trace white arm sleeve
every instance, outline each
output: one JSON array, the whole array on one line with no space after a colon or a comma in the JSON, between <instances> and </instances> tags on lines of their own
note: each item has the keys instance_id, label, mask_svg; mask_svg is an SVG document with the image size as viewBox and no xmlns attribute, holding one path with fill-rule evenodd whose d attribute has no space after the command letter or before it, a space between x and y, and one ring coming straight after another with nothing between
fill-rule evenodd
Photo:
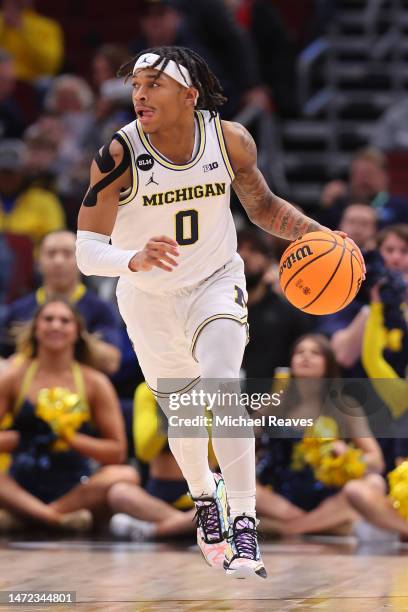
<instances>
[{"instance_id":1,"label":"white arm sleeve","mask_svg":"<svg viewBox=\"0 0 408 612\"><path fill-rule=\"evenodd\" d=\"M130 272L128 265L130 261L137 251L120 249L109 244L110 237L106 235L88 231L77 230L76 251L77 264L81 272L87 276L91 275L116 277Z\"/></svg>"}]
</instances>

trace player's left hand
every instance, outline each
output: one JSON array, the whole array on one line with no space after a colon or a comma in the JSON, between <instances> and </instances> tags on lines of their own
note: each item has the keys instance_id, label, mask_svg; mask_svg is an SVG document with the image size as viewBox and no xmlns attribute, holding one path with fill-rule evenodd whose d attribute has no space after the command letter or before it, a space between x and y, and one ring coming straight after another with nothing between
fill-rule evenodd
<instances>
[{"instance_id":1,"label":"player's left hand","mask_svg":"<svg viewBox=\"0 0 408 612\"><path fill-rule=\"evenodd\" d=\"M363 273L363 280L365 280L366 276L366 268L364 259L360 249L352 239L346 233L342 231L337 230L333 232L339 235L343 238L347 238L348 240L352 245L356 252L361 264Z\"/></svg>"}]
</instances>

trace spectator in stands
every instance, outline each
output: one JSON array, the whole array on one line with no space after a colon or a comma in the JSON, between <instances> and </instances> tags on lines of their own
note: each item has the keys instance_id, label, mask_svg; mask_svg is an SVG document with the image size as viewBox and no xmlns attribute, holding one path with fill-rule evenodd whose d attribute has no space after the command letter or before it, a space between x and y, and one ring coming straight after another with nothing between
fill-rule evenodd
<instances>
[{"instance_id":1,"label":"spectator in stands","mask_svg":"<svg viewBox=\"0 0 408 612\"><path fill-rule=\"evenodd\" d=\"M406 286L401 275L406 274L408 261L408 226L402 224L388 227L381 231L377 239L378 253L374 251L366 254L367 276L365 283L353 303L341 312L319 318L318 330L331 336L332 346L339 364L355 376L366 376L365 371L361 366L360 360L364 330L368 316L368 309L364 306L371 300L364 286L370 287L381 282L383 298L386 302L385 315L385 326L390 331L392 340L388 348L388 358L390 362L400 375L404 374L408 361L408 335L407 324L403 315L406 298Z\"/></svg>"},{"instance_id":2,"label":"spectator in stands","mask_svg":"<svg viewBox=\"0 0 408 612\"><path fill-rule=\"evenodd\" d=\"M391 365L387 359L389 336L385 323L384 313L385 307L381 296L379 284L373 286L370 292L370 309L363 335L362 352L362 361L368 376L372 379L373 384L379 395L388 406L393 417L397 419L408 411L408 384L405 378L401 378ZM389 383L390 378L394 383Z\"/></svg>"},{"instance_id":3,"label":"spectator in stands","mask_svg":"<svg viewBox=\"0 0 408 612\"><path fill-rule=\"evenodd\" d=\"M376 248L377 217L375 210L366 204L351 204L344 209L338 228L347 233L365 253ZM355 324L362 334L360 327L364 325L366 315L364 310L361 310L364 300L360 300L360 295L347 307L338 313L319 318L317 330L330 336L335 335L333 338L333 346L336 352L336 356L340 364L344 367L350 362L344 363L342 354L337 352L337 342L339 341L341 346L341 335L343 328L347 328L350 323L355 319ZM358 342L357 330L353 326L350 331L350 337L353 335L357 348ZM358 376L364 375L359 366L353 375ZM336 334L339 331L340 335L340 340Z\"/></svg>"},{"instance_id":4,"label":"spectator in stands","mask_svg":"<svg viewBox=\"0 0 408 612\"><path fill-rule=\"evenodd\" d=\"M380 253L384 260L386 266L389 270L401 273L407 280L408 274L408 224L398 224L396 225L389 226L380 232L377 238L377 243Z\"/></svg>"},{"instance_id":5,"label":"spectator in stands","mask_svg":"<svg viewBox=\"0 0 408 612\"><path fill-rule=\"evenodd\" d=\"M65 223L64 214L61 204L56 195L49 191L35 187L27 186L26 181L25 164L27 152L24 143L18 140L7 139L0 142L0 230L16 234L22 234L31 238L34 245L38 245L41 240L47 233L64 227Z\"/></svg>"},{"instance_id":6,"label":"spectator in stands","mask_svg":"<svg viewBox=\"0 0 408 612\"><path fill-rule=\"evenodd\" d=\"M94 120L89 126L84 138L84 142L90 161L96 150L100 148L111 136L114 133L128 123L134 120L134 111L131 101L131 91L129 87L129 82L125 83L120 79L111 79L103 83L95 105Z\"/></svg>"},{"instance_id":7,"label":"spectator in stands","mask_svg":"<svg viewBox=\"0 0 408 612\"><path fill-rule=\"evenodd\" d=\"M54 528L90 527L90 514L106 508L107 492L112 484L122 480L133 483L137 482L137 476L132 467L118 465L126 458L126 446L124 426L116 396L108 379L93 368L92 344L83 327L79 315L70 303L60 298L54 298L39 307L20 344L20 352L29 357L15 363L3 372L0 382L0 420L8 413L13 420L9 430L0 432L0 450L13 454L8 476L0 473L0 506L4 509L1 514L0 529L15 528L34 522ZM98 462L102 466L95 474L90 461Z\"/></svg>"},{"instance_id":8,"label":"spectator in stands","mask_svg":"<svg viewBox=\"0 0 408 612\"><path fill-rule=\"evenodd\" d=\"M134 119L134 111L131 99L131 85L130 81L125 82L116 76L120 68L129 58L129 54L126 49L118 45L111 44L100 47L95 54L92 63L92 80L98 91L98 95L95 105L95 123L91 128L98 134L98 138L92 137L92 132L86 136L86 143L95 150L103 145L110 136L124 125Z\"/></svg>"},{"instance_id":9,"label":"spectator in stands","mask_svg":"<svg viewBox=\"0 0 408 612\"><path fill-rule=\"evenodd\" d=\"M257 511L262 518L261 523L266 530L271 529L282 534L299 534L335 531L351 524L355 516L341 488L325 484L317 478L307 461L300 461L299 443L304 435L316 437L320 430L312 434L307 430L297 427L284 427L270 439L266 431L263 437L257 469L260 483L257 488ZM278 415L295 419L311 419L316 424L323 418L320 431L326 431L326 437L334 439L329 449L337 458L349 450L345 440L351 440L356 448L362 451L363 460L369 473L381 473L385 465L379 445L373 437L363 412L354 402L352 416L331 401L333 386L340 374L329 342L323 335L309 334L298 339L292 348L290 381L285 390Z\"/></svg>"},{"instance_id":10,"label":"spectator in stands","mask_svg":"<svg viewBox=\"0 0 408 612\"><path fill-rule=\"evenodd\" d=\"M112 517L110 525L112 533L119 537L128 537L135 540L162 538L196 532L196 526L194 520L194 505L189 494L187 485L177 464L168 447L166 432L163 421L164 417L152 393L144 382L137 387L134 399L133 432L136 457L148 467L148 477L144 487L123 482L113 485L108 494L108 499L112 509L116 514Z\"/></svg>"},{"instance_id":11,"label":"spectator in stands","mask_svg":"<svg viewBox=\"0 0 408 612\"><path fill-rule=\"evenodd\" d=\"M98 149L119 129L134 119L134 111L131 98L131 83L129 79L126 83L122 78L116 78L117 71L129 58L129 52L121 46L109 44L99 48L93 58L91 70L92 74L92 81L97 91L93 119L90 123L84 137L84 146L90 161Z\"/></svg>"},{"instance_id":12,"label":"spectator in stands","mask_svg":"<svg viewBox=\"0 0 408 612\"><path fill-rule=\"evenodd\" d=\"M14 62L11 55L3 49L0 49L0 138L20 138L24 128L24 123L22 115L17 102L13 97L16 81Z\"/></svg>"},{"instance_id":13,"label":"spectator in stands","mask_svg":"<svg viewBox=\"0 0 408 612\"><path fill-rule=\"evenodd\" d=\"M250 386L255 385L258 392L264 383L268 386L265 390L269 390L270 379L273 375L276 367L289 365L289 353L290 347L298 337L310 329L312 319L292 306L282 297L275 292L265 280L265 276L271 265L269 250L265 243L262 235L255 229L239 231L238 240L238 252L244 260L248 294L248 317L250 328L251 340L246 349L243 362L243 368L248 379L264 379L250 382Z\"/></svg>"},{"instance_id":14,"label":"spectator in stands","mask_svg":"<svg viewBox=\"0 0 408 612\"><path fill-rule=\"evenodd\" d=\"M349 204L344 210L339 225L339 229L344 232L364 251L373 250L376 246L377 222L377 216L375 210L366 204L357 204Z\"/></svg>"},{"instance_id":15,"label":"spectator in stands","mask_svg":"<svg viewBox=\"0 0 408 612\"><path fill-rule=\"evenodd\" d=\"M59 160L60 138L55 138L55 131L47 129L51 123L42 117L25 131L23 139L27 149L27 154L25 164L25 171L30 185L53 191L58 189ZM53 120L58 122L58 119Z\"/></svg>"},{"instance_id":16,"label":"spectator in stands","mask_svg":"<svg viewBox=\"0 0 408 612\"><path fill-rule=\"evenodd\" d=\"M39 256L39 265L43 280L43 284L37 291L17 300L8 306L4 325L10 334L0 348L2 356L8 356L15 351L15 342L13 336L18 328L33 317L37 307L53 296L63 296L75 304L85 321L89 332L98 335L94 343L97 359L97 367L108 374L113 374L119 367L121 357L119 348L120 344L119 326L112 307L86 288L80 281L80 274L76 264L75 251L75 234L64 230L51 233L45 237L41 245Z\"/></svg>"},{"instance_id":17,"label":"spectator in stands","mask_svg":"<svg viewBox=\"0 0 408 612\"><path fill-rule=\"evenodd\" d=\"M87 186L88 176L87 165L81 162L87 159L87 148L86 144L79 146L68 142L65 136L66 131L62 118L51 113L43 113L24 133L24 141L27 146L27 153L25 167L27 178L31 185L55 191L61 199L64 209L67 227L75 232L79 205ZM83 140L87 140L87 131L90 127L86 125ZM92 150L93 154L100 147L96 146Z\"/></svg>"},{"instance_id":18,"label":"spectator in stands","mask_svg":"<svg viewBox=\"0 0 408 612\"><path fill-rule=\"evenodd\" d=\"M50 88L44 101L44 105L47 112L57 115L61 119L64 130L64 140L68 155L69 149L73 149L72 155L74 161L77 150L82 142L83 135L92 117L92 108L94 100L93 94L91 88L85 80L75 75L66 74L58 76L54 79Z\"/></svg>"},{"instance_id":19,"label":"spectator in stands","mask_svg":"<svg viewBox=\"0 0 408 612\"><path fill-rule=\"evenodd\" d=\"M160 0L142 0L140 16L141 36L131 44L131 51L137 53L148 47L164 45L175 45L184 46L194 49L209 63L221 82L229 102L223 106L224 119L233 116L242 105L255 104L263 108L269 109L269 99L263 88L253 42L235 22L232 14L225 5L224 0Z\"/></svg>"},{"instance_id":20,"label":"spectator in stands","mask_svg":"<svg viewBox=\"0 0 408 612\"><path fill-rule=\"evenodd\" d=\"M319 220L325 225L334 229L338 224L342 213L348 202L358 202L370 204L376 210L379 226L381 228L388 225L398 223L408 223L408 199L398 196L394 196L388 192L389 181L386 158L381 151L371 148L367 148L358 152L353 159L350 170L349 184L339 180L330 181L324 188L321 195Z\"/></svg>"},{"instance_id":21,"label":"spectator in stands","mask_svg":"<svg viewBox=\"0 0 408 612\"><path fill-rule=\"evenodd\" d=\"M365 327L363 340L362 359L366 371L377 393L388 407L392 416L396 419L397 439L393 440L395 448L394 455L396 459L392 469L407 459L408 455L406 431L407 425L406 415L408 407L408 384L406 378L400 378L397 373L386 359L386 354L389 335L385 326L384 315L384 306L378 284L371 289L370 295L371 299L369 316ZM389 497L385 481L378 476L371 476L360 488L352 481L345 486L344 491L348 500L361 516L374 525L382 530L386 530L400 534L406 539L408 535L408 521L398 513L397 508ZM357 526L357 536L360 532L365 538L384 537L384 533L374 531L365 525ZM408 483L401 480L400 490L406 487Z\"/></svg>"},{"instance_id":22,"label":"spectator in stands","mask_svg":"<svg viewBox=\"0 0 408 612\"><path fill-rule=\"evenodd\" d=\"M226 4L234 11L240 23L247 29L253 40L259 60L262 81L268 86L279 113L287 115L296 112L296 84L295 80L296 54L296 47L278 9L269 0L225 0Z\"/></svg>"},{"instance_id":23,"label":"spectator in stands","mask_svg":"<svg viewBox=\"0 0 408 612\"><path fill-rule=\"evenodd\" d=\"M89 179L87 168L88 156L84 150L89 127L93 120L93 113L94 95L88 83L82 78L75 75L64 74L55 78L44 100L44 105L46 112L57 117L62 127L62 133L59 148L59 169L58 192L65 198L76 200L81 200Z\"/></svg>"},{"instance_id":24,"label":"spectator in stands","mask_svg":"<svg viewBox=\"0 0 408 612\"><path fill-rule=\"evenodd\" d=\"M3 0L0 15L0 46L8 51L15 58L17 79L24 81L34 82L41 77L55 75L60 67L63 57L63 34L59 25L55 20L42 16L35 11L33 0Z\"/></svg>"},{"instance_id":25,"label":"spectator in stands","mask_svg":"<svg viewBox=\"0 0 408 612\"><path fill-rule=\"evenodd\" d=\"M129 59L129 54L126 48L119 45L111 44L105 44L98 48L93 56L91 68L91 75L92 83L96 90L100 93L102 85L108 81L117 80L116 76L120 67Z\"/></svg>"}]
</instances>

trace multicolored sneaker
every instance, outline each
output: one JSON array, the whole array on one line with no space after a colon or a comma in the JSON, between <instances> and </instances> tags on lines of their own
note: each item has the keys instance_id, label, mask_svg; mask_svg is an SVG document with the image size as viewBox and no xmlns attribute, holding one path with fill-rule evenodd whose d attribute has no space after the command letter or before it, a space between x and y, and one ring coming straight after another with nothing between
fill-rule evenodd
<instances>
[{"instance_id":1,"label":"multicolored sneaker","mask_svg":"<svg viewBox=\"0 0 408 612\"><path fill-rule=\"evenodd\" d=\"M220 474L214 475L216 487L214 497L208 496L201 496L198 498L193 498L196 508L197 530L197 543L207 563L212 567L217 567L222 568L225 556L226 546L226 537L228 533L228 508L226 490L224 481Z\"/></svg>"},{"instance_id":2,"label":"multicolored sneaker","mask_svg":"<svg viewBox=\"0 0 408 612\"><path fill-rule=\"evenodd\" d=\"M246 578L255 576L259 578L266 579L267 573L262 561L258 544L257 537L256 527L258 523L252 516L248 516L244 514L236 517L230 524L229 534L227 540L228 544L226 549L225 558L223 566L227 574L235 578Z\"/></svg>"}]
</instances>

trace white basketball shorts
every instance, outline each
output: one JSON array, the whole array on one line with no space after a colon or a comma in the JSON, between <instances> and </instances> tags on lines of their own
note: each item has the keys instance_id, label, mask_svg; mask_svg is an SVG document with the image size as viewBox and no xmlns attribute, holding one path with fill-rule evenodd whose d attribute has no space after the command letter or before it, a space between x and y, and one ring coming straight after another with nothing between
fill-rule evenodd
<instances>
[{"instance_id":1,"label":"white basketball shorts","mask_svg":"<svg viewBox=\"0 0 408 612\"><path fill-rule=\"evenodd\" d=\"M200 378L200 369L194 354L195 346L198 336L206 325L215 319L222 318L235 320L243 325L247 325L247 296L243 261L237 253L233 258L209 277L193 286L162 294L153 294L144 292L134 286L124 277L120 278L116 291L119 309L127 327L127 331L132 343L147 383L153 392L159 396L191 388Z\"/></svg>"}]
</instances>

